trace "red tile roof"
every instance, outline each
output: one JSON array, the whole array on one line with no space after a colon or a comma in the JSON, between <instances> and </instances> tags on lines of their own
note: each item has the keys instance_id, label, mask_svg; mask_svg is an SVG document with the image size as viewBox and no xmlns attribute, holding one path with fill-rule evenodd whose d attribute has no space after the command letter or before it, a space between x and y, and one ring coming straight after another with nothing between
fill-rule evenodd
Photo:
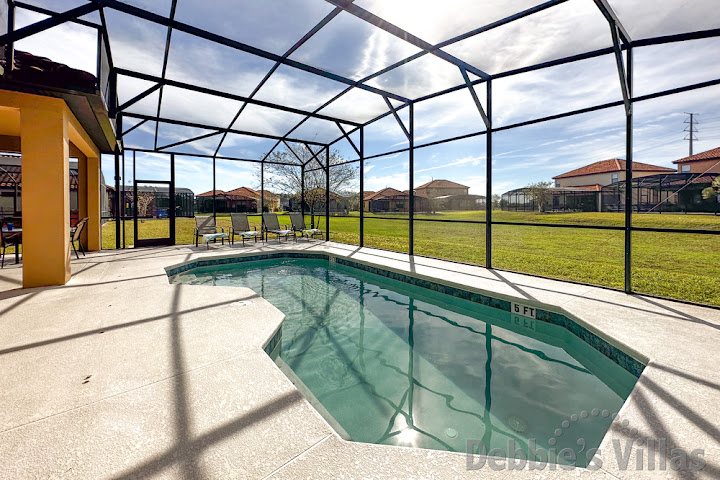
<instances>
[{"instance_id":1,"label":"red tile roof","mask_svg":"<svg viewBox=\"0 0 720 480\"><path fill-rule=\"evenodd\" d=\"M598 184L593 184L595 185L591 185L572 187L575 188L580 188L591 191L600 191L602 190L602 186Z\"/></svg>"},{"instance_id":2,"label":"red tile roof","mask_svg":"<svg viewBox=\"0 0 720 480\"><path fill-rule=\"evenodd\" d=\"M245 187L240 187L227 192L225 192L229 195L246 197L254 199L260 196L259 192L249 188Z\"/></svg>"},{"instance_id":3,"label":"red tile roof","mask_svg":"<svg viewBox=\"0 0 720 480\"><path fill-rule=\"evenodd\" d=\"M364 197L364 200L377 200L392 197L406 197L409 195L396 189L389 187L376 192L371 195Z\"/></svg>"},{"instance_id":4,"label":"red tile roof","mask_svg":"<svg viewBox=\"0 0 720 480\"><path fill-rule=\"evenodd\" d=\"M718 148L713 149L680 159L672 162L675 164L678 164L710 160L720 160L720 147L716 147Z\"/></svg>"},{"instance_id":5,"label":"red tile roof","mask_svg":"<svg viewBox=\"0 0 720 480\"><path fill-rule=\"evenodd\" d=\"M622 159L610 159L597 162L591 164L569 172L553 177L553 179L565 178L612 172L624 171L626 167L626 162ZM674 171L673 169L639 162L633 162L633 171L658 172L670 172Z\"/></svg>"},{"instance_id":6,"label":"red tile roof","mask_svg":"<svg viewBox=\"0 0 720 480\"><path fill-rule=\"evenodd\" d=\"M207 192L206 192L196 195L196 197L209 197L213 196L213 191L209 191ZM216 195L225 194L225 192L221 190L215 190Z\"/></svg>"},{"instance_id":7,"label":"red tile roof","mask_svg":"<svg viewBox=\"0 0 720 480\"><path fill-rule=\"evenodd\" d=\"M438 180L433 180L427 183L417 187L416 186L416 190L428 188L461 188L468 189L469 187L458 183L447 180L441 179L436 179Z\"/></svg>"}]
</instances>

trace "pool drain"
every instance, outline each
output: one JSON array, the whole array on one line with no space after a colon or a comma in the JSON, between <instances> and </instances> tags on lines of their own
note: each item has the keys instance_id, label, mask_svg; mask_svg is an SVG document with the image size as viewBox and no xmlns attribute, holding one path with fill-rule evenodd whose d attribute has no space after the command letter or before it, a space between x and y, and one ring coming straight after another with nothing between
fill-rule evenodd
<instances>
[{"instance_id":1,"label":"pool drain","mask_svg":"<svg viewBox=\"0 0 720 480\"><path fill-rule=\"evenodd\" d=\"M455 429L451 428L447 428L445 431L446 436L450 438L456 438L458 434L458 433Z\"/></svg>"},{"instance_id":2,"label":"pool drain","mask_svg":"<svg viewBox=\"0 0 720 480\"><path fill-rule=\"evenodd\" d=\"M526 433L528 426L527 422L523 419L519 417L515 416L510 416L507 420L508 426L513 430L518 433Z\"/></svg>"}]
</instances>

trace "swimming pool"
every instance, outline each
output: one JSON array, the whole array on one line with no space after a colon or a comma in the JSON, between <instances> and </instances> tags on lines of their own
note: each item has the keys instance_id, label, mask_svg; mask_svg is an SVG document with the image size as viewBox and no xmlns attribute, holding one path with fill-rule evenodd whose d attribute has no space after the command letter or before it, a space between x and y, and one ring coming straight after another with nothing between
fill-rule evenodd
<instances>
[{"instance_id":1,"label":"swimming pool","mask_svg":"<svg viewBox=\"0 0 720 480\"><path fill-rule=\"evenodd\" d=\"M173 283L250 287L287 315L280 331L266 349L279 366L334 428L347 440L466 452L470 449L502 456L548 456L550 461L585 467L635 383L643 365L563 316L539 309L535 319L510 313L509 302L426 282L399 274L341 259L315 258L288 258L284 255L244 259L196 262L168 272ZM557 457L563 449L573 450L575 459Z\"/></svg>"}]
</instances>

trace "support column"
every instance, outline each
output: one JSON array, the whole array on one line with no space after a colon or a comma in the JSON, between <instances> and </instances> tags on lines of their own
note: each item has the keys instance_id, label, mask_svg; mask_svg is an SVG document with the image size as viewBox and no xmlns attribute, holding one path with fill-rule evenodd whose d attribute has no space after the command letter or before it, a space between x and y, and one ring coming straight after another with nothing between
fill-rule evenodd
<instances>
[{"instance_id":1,"label":"support column","mask_svg":"<svg viewBox=\"0 0 720 480\"><path fill-rule=\"evenodd\" d=\"M99 251L102 247L101 213L101 195L105 192L101 192L101 165L99 157L87 157L87 180L86 184L87 198L86 206L87 210L86 215L89 219L85 228L87 235L87 247L89 251Z\"/></svg>"},{"instance_id":2,"label":"support column","mask_svg":"<svg viewBox=\"0 0 720 480\"><path fill-rule=\"evenodd\" d=\"M87 196L88 192L87 185L87 157L76 147L71 142L69 146L70 156L77 159L77 168L78 172L76 198L77 202L75 206L77 209L78 220L88 216L87 201ZM81 235L80 242L87 251L88 237L87 229L83 229ZM72 188L71 190L71 198L70 202L71 214L71 222L72 220L72 212L73 208L72 199Z\"/></svg>"},{"instance_id":3,"label":"support column","mask_svg":"<svg viewBox=\"0 0 720 480\"><path fill-rule=\"evenodd\" d=\"M632 191L633 169L633 111L632 107L633 85L633 63L632 48L627 49L627 65L625 82L627 86L627 92L629 108L626 108L626 160L625 183L625 250L624 291L627 293L632 293L632 220L633 204Z\"/></svg>"},{"instance_id":4,"label":"support column","mask_svg":"<svg viewBox=\"0 0 720 480\"><path fill-rule=\"evenodd\" d=\"M486 153L486 235L485 241L486 245L486 268L492 268L492 197L493 193L492 186L492 82L488 79L486 88L487 102L487 114Z\"/></svg>"},{"instance_id":5,"label":"support column","mask_svg":"<svg viewBox=\"0 0 720 480\"><path fill-rule=\"evenodd\" d=\"M69 149L67 112L62 108L52 109L22 108L21 113L21 138L23 189L23 288L65 284L70 278L70 247L69 234L70 230L69 199Z\"/></svg>"},{"instance_id":6,"label":"support column","mask_svg":"<svg viewBox=\"0 0 720 480\"><path fill-rule=\"evenodd\" d=\"M330 228L329 224L330 214L330 159L329 146L325 148L326 158L326 180L325 197L326 203L325 214L325 218L326 240L330 240Z\"/></svg>"}]
</instances>

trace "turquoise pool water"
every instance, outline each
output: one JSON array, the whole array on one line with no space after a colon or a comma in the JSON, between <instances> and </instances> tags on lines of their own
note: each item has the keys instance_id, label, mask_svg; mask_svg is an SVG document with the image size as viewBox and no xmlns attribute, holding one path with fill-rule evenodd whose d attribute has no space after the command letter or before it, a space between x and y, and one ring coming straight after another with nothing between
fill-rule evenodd
<instances>
[{"instance_id":1,"label":"turquoise pool water","mask_svg":"<svg viewBox=\"0 0 720 480\"><path fill-rule=\"evenodd\" d=\"M465 452L470 444L476 453L483 450L499 456L527 457L529 450L540 460L546 453L551 461L587 466L590 449L597 447L635 383L637 378L562 327L520 316L324 260L302 259L274 259L195 268L171 277L174 283L249 287L286 314L276 362L320 412L345 438L362 442L410 446ZM556 459L561 449L572 449L577 460Z\"/></svg>"}]
</instances>

